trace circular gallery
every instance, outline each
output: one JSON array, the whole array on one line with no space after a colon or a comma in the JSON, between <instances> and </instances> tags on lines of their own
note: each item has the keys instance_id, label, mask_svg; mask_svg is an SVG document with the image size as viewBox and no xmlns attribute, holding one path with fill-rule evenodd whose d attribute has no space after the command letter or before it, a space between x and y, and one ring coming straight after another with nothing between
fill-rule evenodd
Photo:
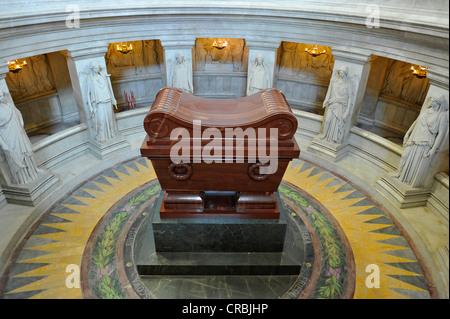
<instances>
[{"instance_id":1,"label":"circular gallery","mask_svg":"<svg viewBox=\"0 0 450 319\"><path fill-rule=\"evenodd\" d=\"M350 1L135 1L44 1L19 2L0 13L0 298L5 299L371 299L445 299L449 297L449 191L448 124L449 100L448 55L449 5L447 1L420 2L379 0L361 4Z\"/></svg>"}]
</instances>

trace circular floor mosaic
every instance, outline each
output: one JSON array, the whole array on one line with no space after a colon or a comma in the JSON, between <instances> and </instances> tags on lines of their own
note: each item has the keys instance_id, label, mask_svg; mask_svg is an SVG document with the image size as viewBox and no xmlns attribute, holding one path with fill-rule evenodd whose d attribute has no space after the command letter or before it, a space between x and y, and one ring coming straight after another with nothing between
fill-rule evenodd
<instances>
[{"instance_id":1,"label":"circular floor mosaic","mask_svg":"<svg viewBox=\"0 0 450 319\"><path fill-rule=\"evenodd\" d=\"M155 181L140 188L117 203L102 219L89 239L83 260L87 261L82 267L83 296L87 298L216 298L342 298L352 296L354 287L348 278L354 269L352 252L347 250L346 239L336 222L332 220L332 216L311 199L304 195L294 186L284 182L280 188L283 204L283 209L289 230L286 235L285 243L302 264L300 275L185 275L169 276L153 275L139 276L136 266L136 238L142 225L155 214L156 204L160 189L159 184Z\"/></svg>"},{"instance_id":2,"label":"circular floor mosaic","mask_svg":"<svg viewBox=\"0 0 450 319\"><path fill-rule=\"evenodd\" d=\"M427 282L416 254L409 245L406 235L383 209L351 184L330 172L307 162L295 160L287 171L279 190L285 216L290 230L286 236L285 245L293 245L303 266L299 275L262 276L258 275L222 276L207 275L183 276L139 276L135 261L139 230L152 216L160 188L150 162L141 158L117 166L87 181L45 214L31 230L19 250L0 291L2 298L231 298L308 298L312 299L363 298L431 298Z\"/></svg>"}]
</instances>

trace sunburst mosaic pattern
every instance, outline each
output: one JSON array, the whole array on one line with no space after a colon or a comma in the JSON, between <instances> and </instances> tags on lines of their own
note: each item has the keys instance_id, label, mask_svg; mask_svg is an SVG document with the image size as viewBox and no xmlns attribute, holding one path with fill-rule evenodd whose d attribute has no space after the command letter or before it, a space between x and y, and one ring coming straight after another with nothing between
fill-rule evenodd
<instances>
[{"instance_id":1,"label":"sunburst mosaic pattern","mask_svg":"<svg viewBox=\"0 0 450 319\"><path fill-rule=\"evenodd\" d=\"M315 198L332 214L345 233L354 256L355 264L355 287L354 298L367 299L431 298L428 287L419 263L412 249L403 235L388 216L366 196L350 184L332 174L331 173L306 162L296 161L285 174L284 179L302 189ZM372 288L369 276L374 268L380 271L379 285Z\"/></svg>"},{"instance_id":2,"label":"sunburst mosaic pattern","mask_svg":"<svg viewBox=\"0 0 450 319\"><path fill-rule=\"evenodd\" d=\"M298 215L302 215L306 223L315 224L319 249L322 253L322 267L316 291L308 296L369 299L416 298L431 298L427 282L417 256L410 246L405 236L386 213L367 196L343 179L319 167L301 160L295 160L286 172L280 191L282 198ZM151 163L145 159L141 158L117 166L88 181L46 214L33 228L11 267L6 281L0 291L1 298L32 298L36 299L59 298L90 298L89 293L71 282L72 271L80 270L82 264L95 263L97 273L84 276L97 290L93 289L94 294L109 298L138 297L140 294L108 294L110 288L124 283L110 281L111 273L118 270L113 267L103 267L111 256L116 256L116 243L125 239L118 236L119 230L142 213L133 202L118 204L119 199L130 198L134 200L151 201L155 194L153 187L142 188L156 179ZM102 233L102 242L90 240L94 234ZM326 211L329 216L325 220L314 211ZM373 285L374 271L379 274L379 285ZM333 285L338 278L345 286ZM94 241L97 247L91 246ZM94 253L97 259L91 258Z\"/></svg>"}]
</instances>

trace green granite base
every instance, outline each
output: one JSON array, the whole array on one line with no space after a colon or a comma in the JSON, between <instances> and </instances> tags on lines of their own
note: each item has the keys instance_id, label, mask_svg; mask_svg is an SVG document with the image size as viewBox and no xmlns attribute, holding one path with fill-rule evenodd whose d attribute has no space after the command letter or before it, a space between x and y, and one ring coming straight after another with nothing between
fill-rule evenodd
<instances>
[{"instance_id":1,"label":"green granite base","mask_svg":"<svg viewBox=\"0 0 450 319\"><path fill-rule=\"evenodd\" d=\"M136 239L138 243L136 251L136 266L140 276L246 276L250 275L273 276L283 276L298 275L301 270L302 259L296 254L299 250L287 249L285 247L302 247L301 236L293 236L287 233L287 226L286 215L281 204L280 218L276 220L264 219L196 219L192 218L172 219L160 218L159 213L162 199L161 195L154 208L152 217L141 227ZM287 246L286 240L290 241ZM277 199L280 199L277 192Z\"/></svg>"},{"instance_id":2,"label":"green granite base","mask_svg":"<svg viewBox=\"0 0 450 319\"><path fill-rule=\"evenodd\" d=\"M182 218L178 219L166 218L160 218L159 211L162 196L160 196L153 218L152 223L156 252L281 252L283 248L286 231L286 222L282 213L278 220L264 219L236 219ZM276 198L279 200L278 193Z\"/></svg>"}]
</instances>

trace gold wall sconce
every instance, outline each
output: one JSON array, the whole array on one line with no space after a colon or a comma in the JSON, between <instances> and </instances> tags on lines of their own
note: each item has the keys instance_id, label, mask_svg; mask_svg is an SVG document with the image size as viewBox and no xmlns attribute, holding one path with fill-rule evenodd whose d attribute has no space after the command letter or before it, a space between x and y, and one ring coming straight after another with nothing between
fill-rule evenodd
<instances>
[{"instance_id":1,"label":"gold wall sconce","mask_svg":"<svg viewBox=\"0 0 450 319\"><path fill-rule=\"evenodd\" d=\"M428 70L427 72L428 68L427 67L416 65L412 65L411 68L412 74L419 78L424 78L427 76Z\"/></svg>"},{"instance_id":2,"label":"gold wall sconce","mask_svg":"<svg viewBox=\"0 0 450 319\"><path fill-rule=\"evenodd\" d=\"M213 45L216 49L221 50L227 47L228 43L226 40L214 40Z\"/></svg>"},{"instance_id":3,"label":"gold wall sconce","mask_svg":"<svg viewBox=\"0 0 450 319\"><path fill-rule=\"evenodd\" d=\"M312 46L314 47L306 48L305 51L307 52L311 55L315 57L316 56L326 53L326 51L325 49L321 50L317 47L319 46Z\"/></svg>"},{"instance_id":4,"label":"gold wall sconce","mask_svg":"<svg viewBox=\"0 0 450 319\"><path fill-rule=\"evenodd\" d=\"M9 69L10 72L17 73L23 69L23 67L27 65L27 63L24 59L22 63L21 63L17 60L13 60L15 61L7 61L7 62Z\"/></svg>"},{"instance_id":5,"label":"gold wall sconce","mask_svg":"<svg viewBox=\"0 0 450 319\"><path fill-rule=\"evenodd\" d=\"M124 54L126 54L132 51L133 51L133 44L131 43L125 42L121 42L121 43L116 45L116 51L120 52Z\"/></svg>"}]
</instances>

